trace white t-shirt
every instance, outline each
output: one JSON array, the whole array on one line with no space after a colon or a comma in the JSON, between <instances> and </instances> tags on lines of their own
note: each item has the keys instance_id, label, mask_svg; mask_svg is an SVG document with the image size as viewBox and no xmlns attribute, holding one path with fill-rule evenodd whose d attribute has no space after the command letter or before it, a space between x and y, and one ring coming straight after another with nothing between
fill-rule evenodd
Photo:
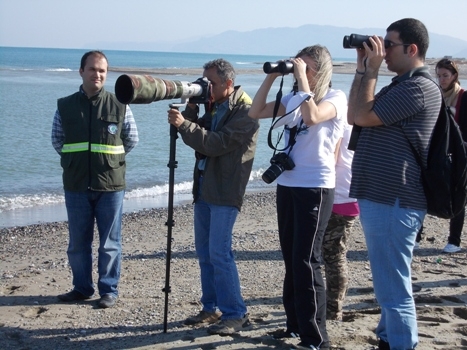
<instances>
[{"instance_id":1,"label":"white t-shirt","mask_svg":"<svg viewBox=\"0 0 467 350\"><path fill-rule=\"evenodd\" d=\"M349 198L349 194L351 179L351 168L353 157L354 152L348 149L348 145L350 138L352 130L352 126L347 123L344 123L344 132L337 156L336 167L336 184L335 191L334 204L341 204L353 202L356 202L357 199Z\"/></svg>"},{"instance_id":2,"label":"white t-shirt","mask_svg":"<svg viewBox=\"0 0 467 350\"><path fill-rule=\"evenodd\" d=\"M345 93L340 90L330 89L321 102L326 101L333 104L336 110L336 116L329 120L308 127L302 123L302 119L299 108L295 111L299 115L293 119L290 126L297 124L298 128L295 145L293 146L290 156L295 164L294 169L285 171L278 177L277 182L280 185L289 187L324 188L334 188L336 175L335 170L335 152L337 141L343 136L344 126L346 122L347 104L347 99ZM282 98L281 102L286 108L287 113L289 103L295 107L297 106L297 98L303 99L303 93L298 92L298 96L294 96L292 92ZM286 125L284 142L287 146L290 133ZM288 153L288 149L283 152Z\"/></svg>"}]
</instances>

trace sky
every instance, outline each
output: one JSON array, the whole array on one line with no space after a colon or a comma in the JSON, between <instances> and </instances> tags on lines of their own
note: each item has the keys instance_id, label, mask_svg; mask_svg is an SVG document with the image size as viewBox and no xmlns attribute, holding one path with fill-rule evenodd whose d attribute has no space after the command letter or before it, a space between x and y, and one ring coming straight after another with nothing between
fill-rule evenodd
<instances>
[{"instance_id":1,"label":"sky","mask_svg":"<svg viewBox=\"0 0 467 350\"><path fill-rule=\"evenodd\" d=\"M225 31L234 30L243 32L257 29L275 27L297 27L307 24L330 25L341 27L362 28L385 28L391 23L401 18L412 17L421 20L427 27L429 32L450 36L467 41L467 0L450 0L445 3L437 0L320 0L236 0L230 1L196 0L8 0L0 0L0 46L63 48L89 48L89 44L97 42L122 42L121 50L125 50L125 42L142 42L177 41L219 34Z\"/></svg>"}]
</instances>

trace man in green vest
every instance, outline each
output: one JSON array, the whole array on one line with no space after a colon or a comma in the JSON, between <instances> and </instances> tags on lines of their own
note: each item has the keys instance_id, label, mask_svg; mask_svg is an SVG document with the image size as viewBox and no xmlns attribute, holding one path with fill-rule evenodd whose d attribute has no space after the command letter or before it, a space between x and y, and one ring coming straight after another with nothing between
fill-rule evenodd
<instances>
[{"instance_id":1,"label":"man in green vest","mask_svg":"<svg viewBox=\"0 0 467 350\"><path fill-rule=\"evenodd\" d=\"M121 228L126 166L125 157L138 143L138 134L135 122L129 106L119 103L114 94L105 91L104 86L107 77L108 63L106 56L101 51L91 51L83 54L79 71L83 82L78 92L58 100L52 128L52 145L61 157L61 165L63 169L63 180L69 228L69 243L67 253L73 276L73 288L70 292L58 295L60 301L71 302L88 299L93 295L95 290L92 278L92 246L95 220L99 234L98 275L99 307L106 308L114 306L117 299L121 260Z\"/></svg>"}]
</instances>

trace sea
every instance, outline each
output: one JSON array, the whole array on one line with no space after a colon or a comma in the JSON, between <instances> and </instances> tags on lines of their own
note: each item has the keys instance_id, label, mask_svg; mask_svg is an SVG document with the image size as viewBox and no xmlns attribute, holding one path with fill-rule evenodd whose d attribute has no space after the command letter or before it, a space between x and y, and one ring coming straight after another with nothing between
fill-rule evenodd
<instances>
[{"instance_id":1,"label":"sea","mask_svg":"<svg viewBox=\"0 0 467 350\"><path fill-rule=\"evenodd\" d=\"M1 112L0 139L2 146L0 150L0 228L61 221L67 221L59 157L51 144L51 130L57 99L71 94L77 91L82 81L79 72L80 59L86 50L76 49L26 48L16 47L0 47L0 108ZM124 213L168 207L169 182L170 130L167 120L167 111L170 104L183 102L175 100L161 100L147 104L131 104L139 134L140 142L127 156L126 191L124 201ZM161 52L106 50L110 68L105 87L109 91L114 92L115 82L120 75L137 70L156 70L158 78L192 83L200 76L185 74L193 69L199 69L208 61L221 57L231 62L238 72L235 83L241 86L250 96L254 96L265 76L262 69L264 62L274 62L285 57L277 56ZM177 167L173 169L175 178L173 204L191 203L192 172L194 163L194 152L177 137L175 156ZM257 150L247 191L259 191L273 189L276 183L267 185L261 178L262 173L268 168L273 151L268 145L267 138L271 123L270 119L261 120ZM333 74L333 88L342 90L348 95L353 74ZM293 77L285 75L283 85L284 94L292 88ZM267 99L274 100L279 89L280 79L275 83ZM382 86L387 85L391 77L382 76L377 83ZM355 61L355 59L334 58L334 63ZM274 132L271 139L275 142L279 134Z\"/></svg>"}]
</instances>

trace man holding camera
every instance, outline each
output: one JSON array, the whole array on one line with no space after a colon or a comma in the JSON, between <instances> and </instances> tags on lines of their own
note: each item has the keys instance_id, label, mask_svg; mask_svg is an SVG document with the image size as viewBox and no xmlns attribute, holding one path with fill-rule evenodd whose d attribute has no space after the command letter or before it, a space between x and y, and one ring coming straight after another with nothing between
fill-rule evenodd
<instances>
[{"instance_id":1,"label":"man holding camera","mask_svg":"<svg viewBox=\"0 0 467 350\"><path fill-rule=\"evenodd\" d=\"M416 312L411 283L411 269L412 253L416 236L426 213L426 202L420 177L420 168L415 157L412 147L418 152L425 164L431 134L441 107L441 96L438 86L431 80L414 74L428 69L424 67L425 56L429 42L428 32L424 24L415 19L407 18L391 23L384 39L374 35L357 50L357 69L349 97L348 122L361 128L354 154L350 197L357 198L360 209L360 218L365 236L372 273L375 295L381 307L381 318L375 332L380 340L378 349L414 349L418 343ZM384 58L389 70L397 74L389 86L374 94L378 72Z\"/></svg>"},{"instance_id":2,"label":"man holding camera","mask_svg":"<svg viewBox=\"0 0 467 350\"><path fill-rule=\"evenodd\" d=\"M233 66L222 58L205 63L203 76L209 80L211 85L211 100L205 114L198 120L199 106L190 103L182 114L176 109L168 110L168 122L176 127L184 142L195 150L196 160L194 170L194 218L195 246L200 266L202 295L201 300L203 307L197 315L186 319L185 324L191 325L215 323L207 329L210 334L230 335L249 325L246 306L241 295L239 277L231 247L233 227L241 206L253 163L259 126L258 121L249 118L248 114L252 100L240 87L234 85L235 73Z\"/></svg>"},{"instance_id":3,"label":"man holding camera","mask_svg":"<svg viewBox=\"0 0 467 350\"><path fill-rule=\"evenodd\" d=\"M95 291L92 279L92 247L95 221L99 232L98 275L99 307L106 308L113 307L117 300L122 250L121 243L121 227L126 165L125 156L135 147L139 140L136 125L130 107L117 101L114 94L105 91L104 86L107 77L108 63L106 56L101 51L90 51L83 55L79 71L83 82L78 92L58 100L51 136L53 146L60 156L63 169L63 180L69 228L69 243L67 253L73 276L74 290L57 296L61 301L72 302L90 298Z\"/></svg>"}]
</instances>

